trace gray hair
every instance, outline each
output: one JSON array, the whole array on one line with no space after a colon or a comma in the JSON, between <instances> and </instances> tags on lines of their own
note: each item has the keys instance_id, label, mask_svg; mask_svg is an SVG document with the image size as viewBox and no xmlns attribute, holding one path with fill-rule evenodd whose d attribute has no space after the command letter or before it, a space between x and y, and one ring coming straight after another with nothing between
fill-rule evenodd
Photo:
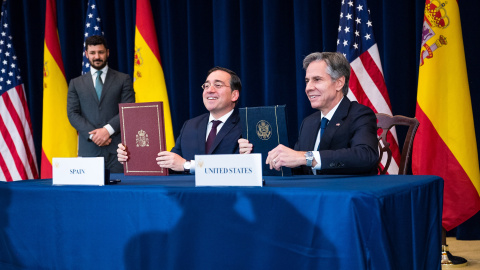
<instances>
[{"instance_id":1,"label":"gray hair","mask_svg":"<svg viewBox=\"0 0 480 270\"><path fill-rule=\"evenodd\" d=\"M315 61L323 61L327 64L327 68L326 73L329 74L333 81L335 81L342 77L345 77L345 83L342 89L342 93L346 96L348 92L349 86L350 68L350 64L346 58L341 53L335 52L314 52L305 57L303 61L303 68L306 70L311 63Z\"/></svg>"}]
</instances>

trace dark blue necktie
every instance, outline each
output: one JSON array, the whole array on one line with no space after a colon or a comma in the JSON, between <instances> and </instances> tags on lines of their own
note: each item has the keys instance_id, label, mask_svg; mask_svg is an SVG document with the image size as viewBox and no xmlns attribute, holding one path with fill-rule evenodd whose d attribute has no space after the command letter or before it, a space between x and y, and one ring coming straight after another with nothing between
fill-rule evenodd
<instances>
[{"instance_id":1,"label":"dark blue necktie","mask_svg":"<svg viewBox=\"0 0 480 270\"><path fill-rule=\"evenodd\" d=\"M321 142L323 135L324 132L326 128L329 121L326 117L323 117L321 121L320 130L320 141ZM319 144L317 148L317 151L319 151L320 147L320 142Z\"/></svg>"},{"instance_id":2,"label":"dark blue necktie","mask_svg":"<svg viewBox=\"0 0 480 270\"><path fill-rule=\"evenodd\" d=\"M329 121L326 117L323 117L321 121L320 130L320 141L326 128Z\"/></svg>"}]
</instances>

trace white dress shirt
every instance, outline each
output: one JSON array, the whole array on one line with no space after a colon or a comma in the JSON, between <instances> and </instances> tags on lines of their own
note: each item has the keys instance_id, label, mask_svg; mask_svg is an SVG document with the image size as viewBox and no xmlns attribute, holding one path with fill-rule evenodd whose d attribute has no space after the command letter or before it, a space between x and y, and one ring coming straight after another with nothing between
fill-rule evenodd
<instances>
[{"instance_id":1,"label":"white dress shirt","mask_svg":"<svg viewBox=\"0 0 480 270\"><path fill-rule=\"evenodd\" d=\"M206 131L205 141L206 141L210 132L212 128L212 121L217 120L221 121L221 122L217 127L217 134L231 115L233 113L234 109L232 109L232 110L218 119L216 119L210 114ZM191 160L190 163L191 164L190 173L193 174L195 173L195 160Z\"/></svg>"},{"instance_id":2,"label":"white dress shirt","mask_svg":"<svg viewBox=\"0 0 480 270\"><path fill-rule=\"evenodd\" d=\"M94 86L95 88L96 80L98 75L96 73L98 70L92 67L90 67L90 73L91 73ZM102 70L101 68L102 73L100 76L101 79L104 84L105 82L106 75L108 71L108 65L106 65ZM110 135L114 134L115 130L113 128L110 124L107 124L103 127L106 128ZM89 137L91 140L93 136L93 134L92 133Z\"/></svg>"},{"instance_id":3,"label":"white dress shirt","mask_svg":"<svg viewBox=\"0 0 480 270\"><path fill-rule=\"evenodd\" d=\"M321 162L320 155L319 151L315 151L318 149L320 142L321 130L319 129L313 151L312 152L317 163L316 166L312 167L313 173L314 174L316 174L316 170L320 170L321 168ZM328 119L329 121L327 125L330 124L330 121L337 109L343 98L342 99L327 115L324 116L323 113L321 114L322 118L324 117Z\"/></svg>"}]
</instances>

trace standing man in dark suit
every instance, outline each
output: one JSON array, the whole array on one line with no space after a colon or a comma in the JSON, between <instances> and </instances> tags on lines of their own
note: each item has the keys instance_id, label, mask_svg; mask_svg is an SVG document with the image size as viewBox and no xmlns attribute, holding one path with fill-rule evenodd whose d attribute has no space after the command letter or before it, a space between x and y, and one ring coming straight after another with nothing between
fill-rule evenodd
<instances>
[{"instance_id":1,"label":"standing man in dark suit","mask_svg":"<svg viewBox=\"0 0 480 270\"><path fill-rule=\"evenodd\" d=\"M67 111L69 120L72 125L79 133L79 146L78 155L82 157L105 157L105 167L111 171L116 173L123 172L123 167L117 162L116 155L116 145L121 141L120 132L119 110L118 103L131 103L135 102L135 96L132 81L129 75L119 72L108 67L107 62L109 54L107 43L104 37L100 36L91 36L86 39L86 50L85 52L90 63L90 72L71 80L69 86L67 101Z\"/></svg>"},{"instance_id":2,"label":"standing man in dark suit","mask_svg":"<svg viewBox=\"0 0 480 270\"><path fill-rule=\"evenodd\" d=\"M241 136L241 129L238 112L235 107L240 95L241 89L241 82L236 73L228 69L220 67L216 67L209 70L206 81L202 86L203 92L203 101L206 108L209 112L186 121L183 126L174 146L171 151L164 151L159 153L156 159L158 166L180 172L194 173L195 166L194 161L195 155L208 154L233 154L238 152L238 140ZM123 162L128 159L127 153L123 145L119 143L117 151L118 161Z\"/></svg>"},{"instance_id":3,"label":"standing man in dark suit","mask_svg":"<svg viewBox=\"0 0 480 270\"><path fill-rule=\"evenodd\" d=\"M299 137L294 149L280 145L270 151L266 160L271 169L279 170L282 166L297 168L295 174L377 174L378 144L376 129L376 116L370 108L349 100L346 96L348 92L348 85L350 74L350 64L341 53L322 52L309 54L303 61L303 67L306 71L305 81L306 85L305 91L312 107L320 110L305 118L300 128ZM253 147L246 139L239 139L240 153L250 153Z\"/></svg>"}]
</instances>

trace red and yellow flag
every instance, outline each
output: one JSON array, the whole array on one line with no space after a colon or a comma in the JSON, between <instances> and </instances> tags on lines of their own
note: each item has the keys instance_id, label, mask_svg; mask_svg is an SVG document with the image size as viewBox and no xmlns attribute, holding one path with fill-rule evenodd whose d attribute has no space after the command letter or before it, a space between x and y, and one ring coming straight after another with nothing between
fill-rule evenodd
<instances>
[{"instance_id":1,"label":"red and yellow flag","mask_svg":"<svg viewBox=\"0 0 480 270\"><path fill-rule=\"evenodd\" d=\"M41 164L41 178L52 178L52 157L73 157L77 156L77 131L70 125L67 115L67 96L68 90L61 53L57 28L56 17L56 4L55 0L46 0L46 6L45 29L44 54L44 62L43 101L42 151Z\"/></svg>"},{"instance_id":2,"label":"red and yellow flag","mask_svg":"<svg viewBox=\"0 0 480 270\"><path fill-rule=\"evenodd\" d=\"M416 116L420 122L414 143L412 168L414 174L428 174L441 176L444 180L443 220L442 225L446 230L450 230L464 222L480 210L480 174L471 102L466 66L458 1L436 1L426 0L422 38L417 99Z\"/></svg>"},{"instance_id":3,"label":"red and yellow flag","mask_svg":"<svg viewBox=\"0 0 480 270\"><path fill-rule=\"evenodd\" d=\"M135 40L134 86L136 102L146 102L163 101L166 144L167 149L170 150L174 145L174 141L171 116L166 86L158 46L157 37L154 24L153 17L149 0L137 0Z\"/></svg>"}]
</instances>

